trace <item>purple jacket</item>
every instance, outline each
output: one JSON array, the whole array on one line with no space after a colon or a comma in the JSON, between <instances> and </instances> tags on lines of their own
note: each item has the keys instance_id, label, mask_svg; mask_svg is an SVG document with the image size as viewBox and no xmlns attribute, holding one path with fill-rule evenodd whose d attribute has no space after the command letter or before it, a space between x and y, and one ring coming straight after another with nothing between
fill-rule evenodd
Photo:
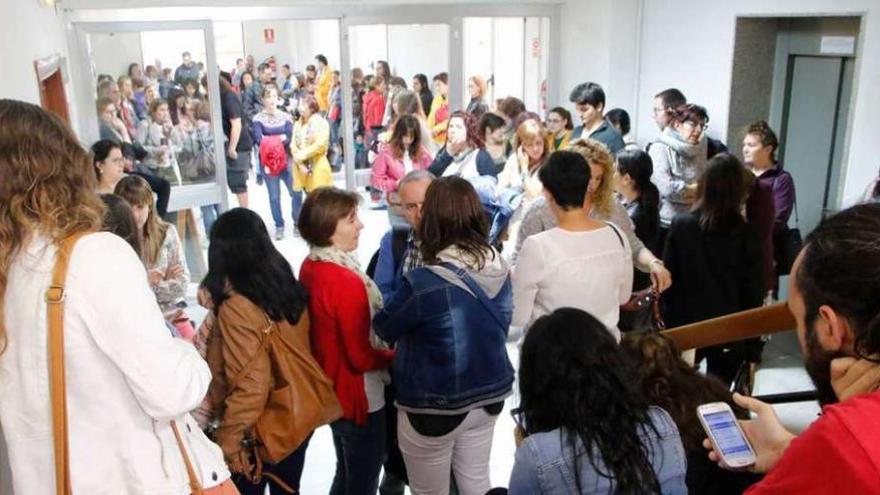
<instances>
[{"instance_id":1,"label":"purple jacket","mask_svg":"<svg viewBox=\"0 0 880 495\"><path fill-rule=\"evenodd\" d=\"M757 178L761 185L772 190L773 194L775 209L775 219L773 233L777 235L784 233L787 228L787 224L796 203L796 196L795 185L791 174L784 170L782 164L780 163L765 172Z\"/></svg>"}]
</instances>

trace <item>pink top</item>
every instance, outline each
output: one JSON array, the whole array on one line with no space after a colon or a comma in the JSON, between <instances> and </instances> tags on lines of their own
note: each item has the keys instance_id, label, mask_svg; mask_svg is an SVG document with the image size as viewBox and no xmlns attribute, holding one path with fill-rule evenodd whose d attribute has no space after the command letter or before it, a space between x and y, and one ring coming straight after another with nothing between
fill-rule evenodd
<instances>
[{"instance_id":1,"label":"pink top","mask_svg":"<svg viewBox=\"0 0 880 495\"><path fill-rule=\"evenodd\" d=\"M372 166L372 175L371 182L374 187L386 192L396 192L398 188L398 183L408 172L404 159L395 157L392 149L389 144L384 144L380 149L379 153ZM426 169L431 165L432 161L431 157L426 148L422 146L416 158L412 160L411 170L422 170Z\"/></svg>"}]
</instances>

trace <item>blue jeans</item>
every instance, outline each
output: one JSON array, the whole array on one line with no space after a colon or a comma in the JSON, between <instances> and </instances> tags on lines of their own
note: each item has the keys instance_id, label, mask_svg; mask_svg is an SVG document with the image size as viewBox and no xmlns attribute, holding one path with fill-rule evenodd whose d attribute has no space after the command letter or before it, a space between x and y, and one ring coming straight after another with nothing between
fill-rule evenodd
<instances>
[{"instance_id":1,"label":"blue jeans","mask_svg":"<svg viewBox=\"0 0 880 495\"><path fill-rule=\"evenodd\" d=\"M303 203L302 191L294 191L292 181L291 171L289 167L278 175L274 176L268 174L264 175L264 179L268 192L271 212L276 228L284 228L284 223L283 214L280 202L280 186L282 182L286 187L292 201L292 218L295 225L298 221L298 217Z\"/></svg>"},{"instance_id":2,"label":"blue jeans","mask_svg":"<svg viewBox=\"0 0 880 495\"><path fill-rule=\"evenodd\" d=\"M341 419L330 424L337 457L337 467L329 495L375 495L378 489L379 475L385 457L386 429L386 414L384 409L369 414L367 424L360 427L351 420Z\"/></svg>"},{"instance_id":3,"label":"blue jeans","mask_svg":"<svg viewBox=\"0 0 880 495\"><path fill-rule=\"evenodd\" d=\"M219 204L213 204L211 205L205 205L201 207L202 218L205 231L206 235L210 240L210 235L211 229L214 223L217 219L219 215Z\"/></svg>"}]
</instances>

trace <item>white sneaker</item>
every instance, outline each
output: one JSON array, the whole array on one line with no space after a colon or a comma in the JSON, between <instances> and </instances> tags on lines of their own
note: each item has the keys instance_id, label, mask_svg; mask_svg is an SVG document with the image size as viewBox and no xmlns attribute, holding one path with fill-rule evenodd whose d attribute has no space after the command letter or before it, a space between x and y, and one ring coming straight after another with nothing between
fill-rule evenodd
<instances>
[{"instance_id":1,"label":"white sneaker","mask_svg":"<svg viewBox=\"0 0 880 495\"><path fill-rule=\"evenodd\" d=\"M279 241L284 239L284 227L276 227L275 234L275 240Z\"/></svg>"}]
</instances>

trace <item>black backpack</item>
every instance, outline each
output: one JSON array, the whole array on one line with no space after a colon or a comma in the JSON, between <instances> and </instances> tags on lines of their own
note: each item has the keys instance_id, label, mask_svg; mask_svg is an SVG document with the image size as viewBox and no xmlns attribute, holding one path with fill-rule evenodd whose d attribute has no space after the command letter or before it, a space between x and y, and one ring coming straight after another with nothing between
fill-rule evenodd
<instances>
[{"instance_id":1,"label":"black backpack","mask_svg":"<svg viewBox=\"0 0 880 495\"><path fill-rule=\"evenodd\" d=\"M393 263L395 274L399 271L401 265L405 254L407 242L410 232L410 228L392 228L391 235L391 242ZM366 270L366 274L373 280L374 276L379 254L378 248L372 256Z\"/></svg>"}]
</instances>

